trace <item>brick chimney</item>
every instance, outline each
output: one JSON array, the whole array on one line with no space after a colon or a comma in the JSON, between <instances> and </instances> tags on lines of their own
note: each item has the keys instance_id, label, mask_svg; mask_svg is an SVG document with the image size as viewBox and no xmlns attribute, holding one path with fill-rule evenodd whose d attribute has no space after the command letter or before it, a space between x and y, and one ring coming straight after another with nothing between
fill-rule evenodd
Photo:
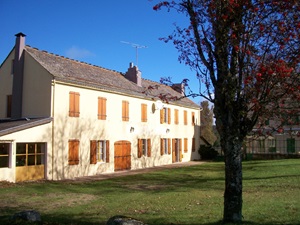
<instances>
[{"instance_id":1,"label":"brick chimney","mask_svg":"<svg viewBox=\"0 0 300 225\"><path fill-rule=\"evenodd\" d=\"M185 96L185 84L183 83L175 83L177 84L172 84L171 88L176 91L178 92L183 96Z\"/></svg>"},{"instance_id":2,"label":"brick chimney","mask_svg":"<svg viewBox=\"0 0 300 225\"><path fill-rule=\"evenodd\" d=\"M12 105L11 118L15 119L23 117L22 116L22 105L23 85L23 79L24 73L23 75L24 67L24 55L25 41L25 37L26 35L22 33L19 33L14 36L16 36L16 40L14 49L15 51L15 55L13 63L13 80L12 101Z\"/></svg>"},{"instance_id":3,"label":"brick chimney","mask_svg":"<svg viewBox=\"0 0 300 225\"><path fill-rule=\"evenodd\" d=\"M138 70L137 66L134 66L133 63L130 63L128 70L125 75L125 78L133 82L139 86L141 87L142 86L141 81L142 80L141 77L141 71Z\"/></svg>"}]
</instances>

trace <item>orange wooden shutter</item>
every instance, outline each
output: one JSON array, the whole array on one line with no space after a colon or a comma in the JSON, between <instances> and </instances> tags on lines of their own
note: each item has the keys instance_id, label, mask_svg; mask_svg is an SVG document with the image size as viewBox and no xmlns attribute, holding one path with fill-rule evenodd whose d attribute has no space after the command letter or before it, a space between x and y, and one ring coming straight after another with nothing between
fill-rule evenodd
<instances>
[{"instance_id":1,"label":"orange wooden shutter","mask_svg":"<svg viewBox=\"0 0 300 225\"><path fill-rule=\"evenodd\" d=\"M160 123L163 124L164 122L164 109L161 109L160 112Z\"/></svg>"},{"instance_id":2,"label":"orange wooden shutter","mask_svg":"<svg viewBox=\"0 0 300 225\"><path fill-rule=\"evenodd\" d=\"M147 139L147 157L151 157L151 139Z\"/></svg>"},{"instance_id":3,"label":"orange wooden shutter","mask_svg":"<svg viewBox=\"0 0 300 225\"><path fill-rule=\"evenodd\" d=\"M91 141L90 142L90 164L96 164L97 162L97 141L93 140Z\"/></svg>"},{"instance_id":4,"label":"orange wooden shutter","mask_svg":"<svg viewBox=\"0 0 300 225\"><path fill-rule=\"evenodd\" d=\"M75 101L75 99L74 92L70 92L69 95L69 116L72 117L74 116L74 112L75 106L74 107Z\"/></svg>"},{"instance_id":5,"label":"orange wooden shutter","mask_svg":"<svg viewBox=\"0 0 300 225\"><path fill-rule=\"evenodd\" d=\"M184 110L184 125L187 125L187 112L188 111Z\"/></svg>"},{"instance_id":6,"label":"orange wooden shutter","mask_svg":"<svg viewBox=\"0 0 300 225\"><path fill-rule=\"evenodd\" d=\"M98 97L98 119L102 120L106 120L106 98Z\"/></svg>"},{"instance_id":7,"label":"orange wooden shutter","mask_svg":"<svg viewBox=\"0 0 300 225\"><path fill-rule=\"evenodd\" d=\"M192 124L194 127L195 123L195 112L192 112L192 116L191 114L192 120Z\"/></svg>"},{"instance_id":8,"label":"orange wooden shutter","mask_svg":"<svg viewBox=\"0 0 300 225\"><path fill-rule=\"evenodd\" d=\"M160 141L161 139L160 143L161 147L160 145L161 149L161 155L164 155L164 150L165 152L164 145L164 139L161 138Z\"/></svg>"},{"instance_id":9,"label":"orange wooden shutter","mask_svg":"<svg viewBox=\"0 0 300 225\"><path fill-rule=\"evenodd\" d=\"M69 143L69 157L68 161L69 165L75 165L79 164L79 141L77 140L70 140Z\"/></svg>"},{"instance_id":10,"label":"orange wooden shutter","mask_svg":"<svg viewBox=\"0 0 300 225\"><path fill-rule=\"evenodd\" d=\"M110 149L109 144L109 140L107 140L106 143L106 162L109 163L109 156L110 150L109 147Z\"/></svg>"},{"instance_id":11,"label":"orange wooden shutter","mask_svg":"<svg viewBox=\"0 0 300 225\"><path fill-rule=\"evenodd\" d=\"M172 109L168 108L168 124L171 124L171 110Z\"/></svg>"},{"instance_id":12,"label":"orange wooden shutter","mask_svg":"<svg viewBox=\"0 0 300 225\"><path fill-rule=\"evenodd\" d=\"M188 139L186 138L184 138L184 152L187 153L188 151Z\"/></svg>"},{"instance_id":13,"label":"orange wooden shutter","mask_svg":"<svg viewBox=\"0 0 300 225\"><path fill-rule=\"evenodd\" d=\"M141 158L142 156L142 139L138 139L138 158Z\"/></svg>"},{"instance_id":14,"label":"orange wooden shutter","mask_svg":"<svg viewBox=\"0 0 300 225\"><path fill-rule=\"evenodd\" d=\"M74 115L75 117L79 117L80 113L80 95L79 93L75 93L75 97L74 95L75 99L75 101L74 105L75 103L74 107L75 105L74 111Z\"/></svg>"},{"instance_id":15,"label":"orange wooden shutter","mask_svg":"<svg viewBox=\"0 0 300 225\"><path fill-rule=\"evenodd\" d=\"M179 159L181 163L182 160L182 140L180 139L178 139L179 143Z\"/></svg>"},{"instance_id":16,"label":"orange wooden shutter","mask_svg":"<svg viewBox=\"0 0 300 225\"><path fill-rule=\"evenodd\" d=\"M171 139L169 137L168 142L168 154L171 154Z\"/></svg>"},{"instance_id":17,"label":"orange wooden shutter","mask_svg":"<svg viewBox=\"0 0 300 225\"><path fill-rule=\"evenodd\" d=\"M174 123L177 124L179 123L178 118L178 109L175 109L174 112Z\"/></svg>"},{"instance_id":18,"label":"orange wooden shutter","mask_svg":"<svg viewBox=\"0 0 300 225\"><path fill-rule=\"evenodd\" d=\"M147 104L141 104L141 121L143 122L147 122Z\"/></svg>"},{"instance_id":19,"label":"orange wooden shutter","mask_svg":"<svg viewBox=\"0 0 300 225\"><path fill-rule=\"evenodd\" d=\"M122 120L125 121L129 121L129 102L127 101L122 101Z\"/></svg>"},{"instance_id":20,"label":"orange wooden shutter","mask_svg":"<svg viewBox=\"0 0 300 225\"><path fill-rule=\"evenodd\" d=\"M175 153L176 151L175 147L176 139L172 139L172 162L175 162L176 161L176 157Z\"/></svg>"}]
</instances>

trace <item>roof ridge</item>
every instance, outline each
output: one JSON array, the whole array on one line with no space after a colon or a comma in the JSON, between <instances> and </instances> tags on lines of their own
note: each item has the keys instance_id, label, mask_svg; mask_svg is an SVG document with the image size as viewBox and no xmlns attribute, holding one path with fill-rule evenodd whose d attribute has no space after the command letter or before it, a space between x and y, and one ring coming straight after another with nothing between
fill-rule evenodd
<instances>
[{"instance_id":1,"label":"roof ridge","mask_svg":"<svg viewBox=\"0 0 300 225\"><path fill-rule=\"evenodd\" d=\"M111 69L106 68L96 65L86 62L74 59L67 57L57 54L49 52L45 50L41 50L35 47L29 46L31 45L27 45L25 46L38 51L44 53L51 55L55 57L58 57L68 60L82 64L84 64L90 66L99 68L105 70L121 74L123 74L122 72Z\"/></svg>"}]
</instances>

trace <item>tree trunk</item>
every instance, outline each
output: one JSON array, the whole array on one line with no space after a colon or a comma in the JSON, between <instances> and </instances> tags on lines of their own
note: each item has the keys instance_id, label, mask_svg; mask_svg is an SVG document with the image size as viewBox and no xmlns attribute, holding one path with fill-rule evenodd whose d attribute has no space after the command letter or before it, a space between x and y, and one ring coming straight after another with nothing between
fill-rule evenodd
<instances>
[{"instance_id":1,"label":"tree trunk","mask_svg":"<svg viewBox=\"0 0 300 225\"><path fill-rule=\"evenodd\" d=\"M224 202L224 206L223 223L233 222L234 223L242 221L242 161L241 152L242 142L240 139L238 134L230 133L232 134L227 134L227 138L221 142L225 155L225 185Z\"/></svg>"}]
</instances>

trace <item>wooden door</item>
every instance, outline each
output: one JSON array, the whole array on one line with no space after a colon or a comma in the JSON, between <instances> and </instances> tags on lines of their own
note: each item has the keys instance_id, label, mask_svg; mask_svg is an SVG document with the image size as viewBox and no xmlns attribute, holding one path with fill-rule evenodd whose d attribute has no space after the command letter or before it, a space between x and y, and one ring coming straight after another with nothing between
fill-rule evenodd
<instances>
[{"instance_id":1,"label":"wooden door","mask_svg":"<svg viewBox=\"0 0 300 225\"><path fill-rule=\"evenodd\" d=\"M131 169L131 143L128 141L118 141L114 143L114 171L129 170Z\"/></svg>"}]
</instances>

